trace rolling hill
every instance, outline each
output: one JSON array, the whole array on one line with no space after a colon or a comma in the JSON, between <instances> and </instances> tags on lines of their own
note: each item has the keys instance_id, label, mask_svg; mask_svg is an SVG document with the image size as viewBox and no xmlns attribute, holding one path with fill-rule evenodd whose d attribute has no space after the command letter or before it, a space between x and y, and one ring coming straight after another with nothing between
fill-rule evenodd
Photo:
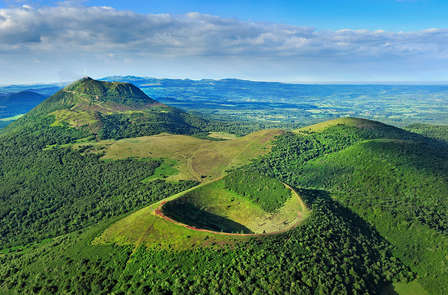
<instances>
[{"instance_id":1,"label":"rolling hill","mask_svg":"<svg viewBox=\"0 0 448 295\"><path fill-rule=\"evenodd\" d=\"M445 265L444 259L448 245L447 230L448 182L448 156L446 143L390 126L374 122L352 118L348 118L323 123L302 129L299 135L289 135L274 145L271 158L262 160L253 165L253 169L260 170L267 174L283 180L294 186L310 189L326 191L333 195L335 200L354 211L371 224L389 241L395 246L394 254L418 274L418 282L432 294L444 294L448 287L448 281L439 278L448 277L448 270Z\"/></svg>"},{"instance_id":2,"label":"rolling hill","mask_svg":"<svg viewBox=\"0 0 448 295\"><path fill-rule=\"evenodd\" d=\"M131 84L97 81L85 78L70 85L46 100L7 128L0 136L0 287L0 293L159 294L410 294L409 290L418 290L422 294L446 294L448 290L447 269L448 150L439 128L436 139L375 121L353 118L342 118L295 130L261 130L243 137L220 133L222 126L237 134L238 125L211 122L159 103Z\"/></svg>"},{"instance_id":3,"label":"rolling hill","mask_svg":"<svg viewBox=\"0 0 448 295\"><path fill-rule=\"evenodd\" d=\"M217 140L213 138L201 138L185 135L162 133L157 135L115 140L102 140L94 142L83 142L74 144L73 147L87 152L104 154L102 160L115 160L131 158L142 159L149 158L166 159L167 165L175 169L170 175L166 175L166 180L172 181L183 180L209 181L224 176L226 170L247 164L252 159L269 152L271 144L275 137L285 132L278 129L268 129L251 133L245 136L224 140Z\"/></svg>"}]
</instances>

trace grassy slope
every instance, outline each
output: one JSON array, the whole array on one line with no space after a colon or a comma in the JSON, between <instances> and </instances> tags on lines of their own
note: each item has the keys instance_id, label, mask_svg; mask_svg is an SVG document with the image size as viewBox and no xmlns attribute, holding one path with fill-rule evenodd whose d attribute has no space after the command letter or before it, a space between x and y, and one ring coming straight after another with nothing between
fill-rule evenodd
<instances>
[{"instance_id":1,"label":"grassy slope","mask_svg":"<svg viewBox=\"0 0 448 295\"><path fill-rule=\"evenodd\" d=\"M231 140L221 141L214 141L201 139L189 136L179 135L163 134L152 136L119 140L120 141L101 141L95 145L99 146L102 145L106 146L106 153L103 159L122 159L130 157L145 158L168 158L177 162L175 167L180 173L167 177L168 180L190 179L199 180L210 180L223 176L225 170L246 164L253 158L265 154L269 151L271 142L274 137L283 133L281 130L274 129L272 130L264 130Z\"/></svg>"},{"instance_id":2,"label":"grassy slope","mask_svg":"<svg viewBox=\"0 0 448 295\"><path fill-rule=\"evenodd\" d=\"M99 236L92 242L96 245L108 244L113 243L120 245L135 245L136 248L143 244L149 248L155 248L185 250L200 246L207 246L221 244L231 244L238 240L246 240L248 237L230 237L192 230L163 219L155 215L154 211L164 202L178 198L195 189L202 187L208 184L203 184L167 198L142 209L120 220L109 227Z\"/></svg>"},{"instance_id":3,"label":"grassy slope","mask_svg":"<svg viewBox=\"0 0 448 295\"><path fill-rule=\"evenodd\" d=\"M398 293L400 295L428 295L428 293L418 282L414 281L413 282L407 283L398 283L394 284L394 291Z\"/></svg>"},{"instance_id":4,"label":"grassy slope","mask_svg":"<svg viewBox=\"0 0 448 295\"><path fill-rule=\"evenodd\" d=\"M250 237L238 236L230 236L192 230L180 225L166 220L155 215L155 210L160 207L162 203L180 198L188 198L190 203L209 212L234 221L248 227L252 231L256 233L283 231L295 226L310 214L297 195L291 197L279 211L275 214L269 214L246 199L224 189L222 181L218 181L202 184L196 187L170 197L138 211L113 224L107 229L95 240L95 244L101 244L116 243L120 245L144 245L148 247L155 247L181 249L188 249L200 246L208 246L218 244L231 244L237 241L245 240Z\"/></svg>"},{"instance_id":5,"label":"grassy slope","mask_svg":"<svg viewBox=\"0 0 448 295\"><path fill-rule=\"evenodd\" d=\"M281 208L275 213L267 213L257 205L248 199L228 190L224 186L224 181L217 181L192 191L180 198L185 202L210 213L232 220L246 227L253 233L267 233L280 231L296 224L299 220L303 220L308 214L306 207L300 201L300 197L291 191L291 196Z\"/></svg>"},{"instance_id":6,"label":"grassy slope","mask_svg":"<svg viewBox=\"0 0 448 295\"><path fill-rule=\"evenodd\" d=\"M89 112L83 111L63 109L59 110L50 113L55 116L55 120L50 126L54 127L55 126L63 126L66 122L70 126L76 128L97 123L97 119L96 119L94 114Z\"/></svg>"},{"instance_id":7,"label":"grassy slope","mask_svg":"<svg viewBox=\"0 0 448 295\"><path fill-rule=\"evenodd\" d=\"M227 140L232 139L234 139L238 137L234 134L232 134L225 132L210 132L208 135L208 137L219 139Z\"/></svg>"},{"instance_id":8,"label":"grassy slope","mask_svg":"<svg viewBox=\"0 0 448 295\"><path fill-rule=\"evenodd\" d=\"M318 123L313 125L307 126L297 130L297 132L301 132L305 131L312 132L320 132L328 128L333 126L342 125L351 127L366 128L382 128L387 125L382 123L375 121L365 119L346 117L344 118L339 118Z\"/></svg>"}]
</instances>

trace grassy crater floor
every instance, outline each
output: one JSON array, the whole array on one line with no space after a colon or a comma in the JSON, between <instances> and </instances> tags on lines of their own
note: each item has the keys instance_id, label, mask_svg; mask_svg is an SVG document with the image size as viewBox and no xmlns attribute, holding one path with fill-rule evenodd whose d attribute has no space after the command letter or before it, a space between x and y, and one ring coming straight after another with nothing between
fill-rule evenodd
<instances>
[{"instance_id":1,"label":"grassy crater floor","mask_svg":"<svg viewBox=\"0 0 448 295\"><path fill-rule=\"evenodd\" d=\"M279 232L293 227L299 223L303 216L305 207L300 198L292 189L291 196L284 205L277 211L273 213L266 212L260 207L248 199L237 194L225 188L223 180L219 180L187 193L181 197L166 203L161 207L161 213L168 218L195 228L227 233L255 234L259 234Z\"/></svg>"},{"instance_id":2,"label":"grassy crater floor","mask_svg":"<svg viewBox=\"0 0 448 295\"><path fill-rule=\"evenodd\" d=\"M172 249L182 250L197 247L217 246L227 244L232 244L236 242L263 235L280 233L299 225L309 215L309 211L303 203L299 195L291 189L291 197L277 212L268 213L247 199L225 189L222 180L206 183L170 197L138 211L120 220L108 228L92 242L96 244L108 244L113 243L121 245L130 245Z\"/></svg>"}]
</instances>

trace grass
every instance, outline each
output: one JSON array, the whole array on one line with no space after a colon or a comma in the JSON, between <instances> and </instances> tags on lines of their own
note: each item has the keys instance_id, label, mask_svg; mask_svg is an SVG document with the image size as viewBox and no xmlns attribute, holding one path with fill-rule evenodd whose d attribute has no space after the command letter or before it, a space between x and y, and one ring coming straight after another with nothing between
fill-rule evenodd
<instances>
[{"instance_id":1,"label":"grass","mask_svg":"<svg viewBox=\"0 0 448 295\"><path fill-rule=\"evenodd\" d=\"M4 118L0 118L0 122L7 122L14 121L24 116L24 114L21 114L17 115L9 117Z\"/></svg>"},{"instance_id":2,"label":"grass","mask_svg":"<svg viewBox=\"0 0 448 295\"><path fill-rule=\"evenodd\" d=\"M234 134L232 134L225 132L210 132L208 135L208 137L219 139L228 140L235 139L238 137Z\"/></svg>"},{"instance_id":3,"label":"grass","mask_svg":"<svg viewBox=\"0 0 448 295\"><path fill-rule=\"evenodd\" d=\"M186 204L206 212L235 222L246 228L252 233L268 233L281 231L294 225L307 214L306 209L298 200L294 192L291 192L291 198L274 214L268 213L247 198L225 189L223 180L219 180L185 194L172 203L180 203L176 206L179 210L183 210ZM193 214L185 216L185 223L193 226L197 226L194 220L188 220Z\"/></svg>"},{"instance_id":4,"label":"grass","mask_svg":"<svg viewBox=\"0 0 448 295\"><path fill-rule=\"evenodd\" d=\"M92 113L85 111L80 111L65 109L61 109L63 110L58 110L49 114L55 116L55 121L49 126L63 126L64 123L68 123L71 127L79 127L92 124L97 121Z\"/></svg>"},{"instance_id":5,"label":"grass","mask_svg":"<svg viewBox=\"0 0 448 295\"><path fill-rule=\"evenodd\" d=\"M247 237L231 237L191 230L155 215L155 211L163 201L168 201L179 197L206 184L201 185L172 196L161 201L139 210L113 224L109 227L93 241L93 245L111 244L124 245L134 245L136 249L141 245L151 248L185 250L195 247L199 247L228 244L231 244L237 241L247 240Z\"/></svg>"},{"instance_id":6,"label":"grass","mask_svg":"<svg viewBox=\"0 0 448 295\"><path fill-rule=\"evenodd\" d=\"M275 136L282 134L284 132L275 128L271 130L265 130L253 133L246 136L224 141L216 141L201 139L190 136L180 135L162 134L115 141L100 141L94 145L106 145L104 159L122 159L130 157L143 158L162 158L176 161L174 168L178 170L177 174L168 176L166 180L173 181L185 179L189 179L201 181L209 181L223 176L226 170L249 163L250 160L266 153L270 150L271 143Z\"/></svg>"},{"instance_id":7,"label":"grass","mask_svg":"<svg viewBox=\"0 0 448 295\"><path fill-rule=\"evenodd\" d=\"M427 295L429 294L417 281L413 281L408 283L404 282L401 282L395 283L388 285L385 289L381 291L381 295Z\"/></svg>"},{"instance_id":8,"label":"grass","mask_svg":"<svg viewBox=\"0 0 448 295\"><path fill-rule=\"evenodd\" d=\"M403 282L395 283L394 286L394 291L400 295L429 295L426 291L418 282L414 281L413 282L407 283Z\"/></svg>"},{"instance_id":9,"label":"grass","mask_svg":"<svg viewBox=\"0 0 448 295\"><path fill-rule=\"evenodd\" d=\"M326 121L298 129L297 132L302 132L306 131L311 132L319 132L323 131L328 128L339 125L343 125L351 127L366 128L371 128L381 126L384 124L378 122L365 119L348 117L344 117Z\"/></svg>"},{"instance_id":10,"label":"grass","mask_svg":"<svg viewBox=\"0 0 448 295\"><path fill-rule=\"evenodd\" d=\"M155 180L160 179L165 179L169 177L169 176L176 175L179 171L175 168L174 167L176 164L176 160L164 159L161 165L157 168L155 170L153 175L143 180L142 179L142 183L148 183Z\"/></svg>"},{"instance_id":11,"label":"grass","mask_svg":"<svg viewBox=\"0 0 448 295\"><path fill-rule=\"evenodd\" d=\"M296 225L308 216L309 212L299 198L292 197L276 215L269 214L246 199L224 189L222 181L218 180L214 182L204 183L137 211L113 224L94 240L93 244L97 245L106 244L133 245L137 248L143 245L149 248L156 248L182 250L190 249L196 247L204 247L217 246L244 241L251 238L251 236L237 236L192 230L180 224L166 220L155 214L156 209L166 202L172 201L179 198L193 198L196 206L211 213L231 220L238 223L243 224L253 232L258 233L277 231L282 229L286 230ZM267 225L268 221L272 224Z\"/></svg>"}]
</instances>

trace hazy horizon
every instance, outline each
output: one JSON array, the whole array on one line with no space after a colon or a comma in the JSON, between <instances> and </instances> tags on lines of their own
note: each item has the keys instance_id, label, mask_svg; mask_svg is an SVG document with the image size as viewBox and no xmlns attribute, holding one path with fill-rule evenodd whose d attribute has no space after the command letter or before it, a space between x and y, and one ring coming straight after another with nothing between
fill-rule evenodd
<instances>
[{"instance_id":1,"label":"hazy horizon","mask_svg":"<svg viewBox=\"0 0 448 295\"><path fill-rule=\"evenodd\" d=\"M443 13L448 4L439 0L411 1L385 0L369 3L351 0L310 2L304 1L229 1L225 3L218 1L193 1L186 3L178 0L141 2L137 1L68 1L46 1L0 1L0 83L4 85L71 81L83 76L103 77L111 74L199 79L205 78L218 79L229 77L248 80L314 84L387 83L437 84L448 80L448 23Z\"/></svg>"},{"instance_id":2,"label":"hazy horizon","mask_svg":"<svg viewBox=\"0 0 448 295\"><path fill-rule=\"evenodd\" d=\"M320 85L383 85L398 86L402 85L417 86L448 86L448 81L289 81L267 80L243 79L244 78L230 77L216 78L214 79L205 77L196 79L185 77L164 77L146 76L124 75L108 75L96 77L88 75L86 76L81 76L72 80L48 81L33 81L26 83L0 83L0 87L4 87L16 85L18 86L49 85L66 85L83 78L84 77L90 77L99 80L111 77L122 77L131 76L141 78L164 80L164 79L171 80L190 80L195 81L208 80L212 80L216 81L232 79L237 80L242 80L254 82L279 83L286 84Z\"/></svg>"}]
</instances>

